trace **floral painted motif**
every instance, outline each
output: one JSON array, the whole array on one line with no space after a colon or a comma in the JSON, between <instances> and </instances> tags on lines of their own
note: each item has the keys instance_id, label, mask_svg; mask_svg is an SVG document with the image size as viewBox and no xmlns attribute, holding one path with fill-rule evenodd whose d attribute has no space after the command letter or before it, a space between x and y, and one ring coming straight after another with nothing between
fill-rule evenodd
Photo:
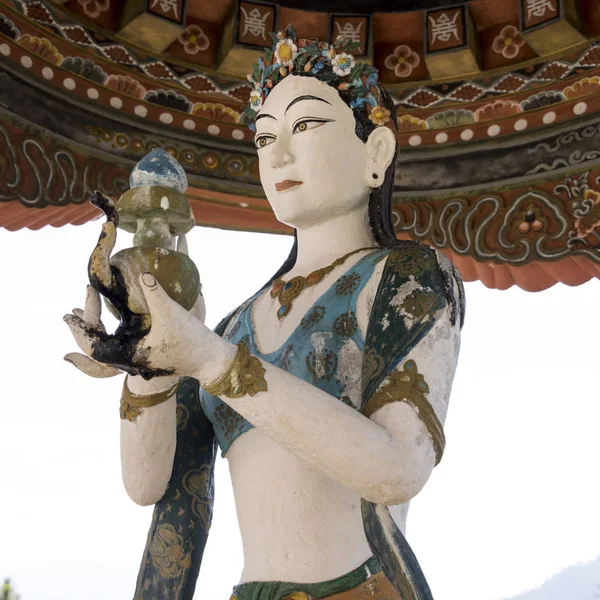
<instances>
[{"instance_id":1,"label":"floral painted motif","mask_svg":"<svg viewBox=\"0 0 600 600\"><path fill-rule=\"evenodd\" d=\"M321 306L315 306L306 314L300 323L301 329L307 329L321 321L325 315L326 311L325 307Z\"/></svg>"},{"instance_id":2,"label":"floral painted motif","mask_svg":"<svg viewBox=\"0 0 600 600\"><path fill-rule=\"evenodd\" d=\"M341 314L335 321L333 325L333 331L339 335L346 337L351 337L356 333L358 326L356 315L354 311L352 311L345 313Z\"/></svg>"},{"instance_id":3,"label":"floral painted motif","mask_svg":"<svg viewBox=\"0 0 600 600\"><path fill-rule=\"evenodd\" d=\"M204 103L195 103L191 113L197 116L207 118L216 121L235 123L239 123L240 119L240 114L233 109L220 103L213 103L208 102Z\"/></svg>"},{"instance_id":4,"label":"floral painted motif","mask_svg":"<svg viewBox=\"0 0 600 600\"><path fill-rule=\"evenodd\" d=\"M4 35L11 39L16 40L20 37L20 33L18 29L13 22L6 17L0 13L0 34Z\"/></svg>"},{"instance_id":5,"label":"floral painted motif","mask_svg":"<svg viewBox=\"0 0 600 600\"><path fill-rule=\"evenodd\" d=\"M193 497L192 506L192 511L194 515L200 519L203 528L208 529L210 526L212 518L212 498L210 492L211 485L210 482L213 476L213 470L211 464L203 464L198 468L189 470L183 475L182 483L184 490Z\"/></svg>"},{"instance_id":6,"label":"floral painted motif","mask_svg":"<svg viewBox=\"0 0 600 600\"><path fill-rule=\"evenodd\" d=\"M529 205L526 210L521 213L521 221L518 225L518 230L520 234L525 235L531 232L538 233L544 229L544 223L540 219L533 205Z\"/></svg>"},{"instance_id":7,"label":"floral painted motif","mask_svg":"<svg viewBox=\"0 0 600 600\"><path fill-rule=\"evenodd\" d=\"M406 277L419 275L427 270L432 268L432 257L429 251L418 248L410 248L402 252L395 252L390 254L387 264L391 267L394 272Z\"/></svg>"},{"instance_id":8,"label":"floral painted motif","mask_svg":"<svg viewBox=\"0 0 600 600\"><path fill-rule=\"evenodd\" d=\"M262 106L262 94L260 89L255 88L250 92L249 103L250 105L255 112L258 112Z\"/></svg>"},{"instance_id":9,"label":"floral painted motif","mask_svg":"<svg viewBox=\"0 0 600 600\"><path fill-rule=\"evenodd\" d=\"M183 95L171 90L152 90L146 93L145 100L147 101L167 108L176 110L187 113L191 112L192 106L190 101Z\"/></svg>"},{"instance_id":10,"label":"floral painted motif","mask_svg":"<svg viewBox=\"0 0 600 600\"><path fill-rule=\"evenodd\" d=\"M176 425L177 431L183 430L187 425L189 421L189 415L190 417L189 410L182 404L178 404L176 410Z\"/></svg>"},{"instance_id":11,"label":"floral painted motif","mask_svg":"<svg viewBox=\"0 0 600 600\"><path fill-rule=\"evenodd\" d=\"M356 62L353 56L345 52L335 55L331 62L332 62L333 72L341 77L348 75L353 68L355 66Z\"/></svg>"},{"instance_id":12,"label":"floral painted motif","mask_svg":"<svg viewBox=\"0 0 600 600\"><path fill-rule=\"evenodd\" d=\"M360 282L361 278L358 273L354 272L353 274L347 275L342 276L338 281L335 287L336 294L341 295L348 295L354 292Z\"/></svg>"},{"instance_id":13,"label":"floral painted motif","mask_svg":"<svg viewBox=\"0 0 600 600\"><path fill-rule=\"evenodd\" d=\"M184 553L184 546L183 537L177 533L173 525L169 524L158 525L156 533L151 545L150 550L153 562L165 579L173 579L179 576L182 570L187 569L191 566L191 553Z\"/></svg>"},{"instance_id":14,"label":"floral painted motif","mask_svg":"<svg viewBox=\"0 0 600 600\"><path fill-rule=\"evenodd\" d=\"M130 76L116 75L110 75L106 81L106 87L122 93L136 98L143 99L146 94L146 89L135 79Z\"/></svg>"},{"instance_id":15,"label":"floral painted motif","mask_svg":"<svg viewBox=\"0 0 600 600\"><path fill-rule=\"evenodd\" d=\"M63 57L48 39L36 37L26 34L17 41L19 45L31 52L38 55L48 62L55 65L59 65L63 62Z\"/></svg>"},{"instance_id":16,"label":"floral painted motif","mask_svg":"<svg viewBox=\"0 0 600 600\"><path fill-rule=\"evenodd\" d=\"M368 117L372 123L379 126L384 125L391 119L391 111L381 106L377 106L369 113Z\"/></svg>"},{"instance_id":17,"label":"floral painted motif","mask_svg":"<svg viewBox=\"0 0 600 600\"><path fill-rule=\"evenodd\" d=\"M66 57L60 67L91 81L102 84L106 81L107 77L106 73L90 59L83 59L79 57Z\"/></svg>"},{"instance_id":18,"label":"floral painted motif","mask_svg":"<svg viewBox=\"0 0 600 600\"><path fill-rule=\"evenodd\" d=\"M417 117L410 115L405 114L398 117L397 124L399 132L415 131L420 130L427 130L428 126L426 121Z\"/></svg>"},{"instance_id":19,"label":"floral painted motif","mask_svg":"<svg viewBox=\"0 0 600 600\"><path fill-rule=\"evenodd\" d=\"M494 102L481 107L475 111L475 118L477 122L489 121L512 116L521 112L521 107L519 103L508 100L498 100Z\"/></svg>"},{"instance_id":20,"label":"floral painted motif","mask_svg":"<svg viewBox=\"0 0 600 600\"><path fill-rule=\"evenodd\" d=\"M562 102L564 100L564 96L559 92L551 90L538 93L529 97L521 102L521 107L523 111L534 110Z\"/></svg>"},{"instance_id":21,"label":"floral painted motif","mask_svg":"<svg viewBox=\"0 0 600 600\"><path fill-rule=\"evenodd\" d=\"M392 70L397 77L401 78L405 78L410 76L415 68L419 66L421 60L418 54L411 49L408 45L400 45L395 48L393 53L385 58L384 66L388 69Z\"/></svg>"},{"instance_id":22,"label":"floral painted motif","mask_svg":"<svg viewBox=\"0 0 600 600\"><path fill-rule=\"evenodd\" d=\"M190 25L179 35L178 40L182 45L186 54L194 55L206 50L210 47L210 41L208 37L200 27L196 25Z\"/></svg>"},{"instance_id":23,"label":"floral painted motif","mask_svg":"<svg viewBox=\"0 0 600 600\"><path fill-rule=\"evenodd\" d=\"M85 14L90 18L94 19L98 17L103 13L107 11L110 7L110 0L77 0L78 4L83 7Z\"/></svg>"},{"instance_id":24,"label":"floral painted motif","mask_svg":"<svg viewBox=\"0 0 600 600\"><path fill-rule=\"evenodd\" d=\"M424 317L435 310L437 299L435 293L429 292L414 292L405 299L401 306L402 310L413 317L419 319Z\"/></svg>"},{"instance_id":25,"label":"floral painted motif","mask_svg":"<svg viewBox=\"0 0 600 600\"><path fill-rule=\"evenodd\" d=\"M567 100L571 100L594 93L597 93L600 86L600 76L594 76L592 77L587 77L580 80L563 90L563 94Z\"/></svg>"},{"instance_id":26,"label":"floral painted motif","mask_svg":"<svg viewBox=\"0 0 600 600\"><path fill-rule=\"evenodd\" d=\"M336 354L328 350L324 350L317 353L313 352L314 351L309 352L306 358L306 365L308 370L315 378L319 378L327 380L331 380L337 370L337 366L338 360Z\"/></svg>"},{"instance_id":27,"label":"floral painted motif","mask_svg":"<svg viewBox=\"0 0 600 600\"><path fill-rule=\"evenodd\" d=\"M472 111L464 109L450 109L434 114L427 118L427 125L430 130L440 129L444 129L448 127L461 126L472 124L475 122L475 116Z\"/></svg>"},{"instance_id":28,"label":"floral painted motif","mask_svg":"<svg viewBox=\"0 0 600 600\"><path fill-rule=\"evenodd\" d=\"M517 28L512 25L508 25L502 29L498 36L494 40L492 47L493 51L507 59L513 59L517 57L525 43L525 42Z\"/></svg>"},{"instance_id":29,"label":"floral painted motif","mask_svg":"<svg viewBox=\"0 0 600 600\"><path fill-rule=\"evenodd\" d=\"M275 56L278 64L285 68L292 64L298 53L298 49L293 40L289 38L283 38L277 44L275 50Z\"/></svg>"},{"instance_id":30,"label":"floral painted motif","mask_svg":"<svg viewBox=\"0 0 600 600\"><path fill-rule=\"evenodd\" d=\"M596 236L600 239L600 192L588 188L584 193L584 200L582 204L588 211L580 211L582 214L575 220L575 228L578 237L584 239L594 232L596 232Z\"/></svg>"},{"instance_id":31,"label":"floral painted motif","mask_svg":"<svg viewBox=\"0 0 600 600\"><path fill-rule=\"evenodd\" d=\"M219 423L225 434L228 438L232 438L238 429L244 422L242 416L227 405L222 403L215 409L215 418Z\"/></svg>"},{"instance_id":32,"label":"floral painted motif","mask_svg":"<svg viewBox=\"0 0 600 600\"><path fill-rule=\"evenodd\" d=\"M366 381L377 378L383 371L384 367L384 361L381 355L376 352L374 348L370 348L364 355L362 369L362 380Z\"/></svg>"}]
</instances>

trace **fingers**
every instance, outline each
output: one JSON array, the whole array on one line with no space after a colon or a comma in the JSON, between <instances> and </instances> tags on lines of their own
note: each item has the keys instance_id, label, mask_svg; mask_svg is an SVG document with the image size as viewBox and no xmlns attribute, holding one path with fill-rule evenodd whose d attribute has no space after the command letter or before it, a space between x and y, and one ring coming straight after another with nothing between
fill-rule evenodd
<instances>
[{"instance_id":1,"label":"fingers","mask_svg":"<svg viewBox=\"0 0 600 600\"><path fill-rule=\"evenodd\" d=\"M87 355L91 355L93 343L97 338L97 336L87 328L86 323L82 318L74 314L69 314L62 317L69 327L79 348Z\"/></svg>"},{"instance_id":2,"label":"fingers","mask_svg":"<svg viewBox=\"0 0 600 600\"><path fill-rule=\"evenodd\" d=\"M84 355L77 353L69 353L64 358L64 360L72 364L81 371L87 375L96 378L108 378L121 374L120 370L112 366L100 363Z\"/></svg>"},{"instance_id":3,"label":"fingers","mask_svg":"<svg viewBox=\"0 0 600 600\"><path fill-rule=\"evenodd\" d=\"M177 237L177 251L189 256L189 252L188 247L187 240L185 235L182 235Z\"/></svg>"},{"instance_id":4,"label":"fingers","mask_svg":"<svg viewBox=\"0 0 600 600\"><path fill-rule=\"evenodd\" d=\"M84 311L81 309L77 308L73 308L72 311L73 314L78 317L82 319L84 319Z\"/></svg>"},{"instance_id":5,"label":"fingers","mask_svg":"<svg viewBox=\"0 0 600 600\"><path fill-rule=\"evenodd\" d=\"M104 327L101 321L101 314L102 308L100 296L97 290L92 286L88 284L86 292L86 299L84 313L82 318L88 325L104 330Z\"/></svg>"},{"instance_id":6,"label":"fingers","mask_svg":"<svg viewBox=\"0 0 600 600\"><path fill-rule=\"evenodd\" d=\"M139 278L140 286L148 306L149 312L152 318L152 323L155 324L160 322L167 323L173 318L173 312L179 310L188 315L187 311L169 297L151 273L145 272Z\"/></svg>"}]
</instances>

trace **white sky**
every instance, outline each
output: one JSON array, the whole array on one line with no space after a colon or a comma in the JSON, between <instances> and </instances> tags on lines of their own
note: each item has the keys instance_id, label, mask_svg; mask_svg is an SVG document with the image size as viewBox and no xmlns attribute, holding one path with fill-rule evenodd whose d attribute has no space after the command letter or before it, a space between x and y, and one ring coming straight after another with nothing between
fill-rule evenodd
<instances>
[{"instance_id":1,"label":"white sky","mask_svg":"<svg viewBox=\"0 0 600 600\"><path fill-rule=\"evenodd\" d=\"M600 485L598 474L600 407L598 385L600 280L575 289L559 285L538 295L515 289L499 293L478 283L466 284L468 305L459 364L446 425L447 447L444 458L422 493L413 501L408 522L408 537L429 580L436 600L500 600L538 586L563 567L600 556ZM120 479L118 406L122 379L91 380L62 360L64 354L77 349L61 316L83 302L88 258L101 227L99 221L82 226L12 233L0 228L2 372L4 377L0 409L0 577L10 576L24 600L131 600L152 510L136 506L126 495ZM291 238L196 228L189 237L190 251L202 275L210 326L256 291L286 258ZM218 459L215 517L196 596L202 600L226 600L241 571L242 552L225 460ZM121 246L127 245L128 235L121 232Z\"/></svg>"}]
</instances>

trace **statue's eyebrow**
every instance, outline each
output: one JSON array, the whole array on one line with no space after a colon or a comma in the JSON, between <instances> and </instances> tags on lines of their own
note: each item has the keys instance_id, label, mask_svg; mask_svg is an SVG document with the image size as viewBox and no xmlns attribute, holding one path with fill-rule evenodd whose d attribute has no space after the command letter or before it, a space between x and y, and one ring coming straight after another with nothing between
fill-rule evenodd
<instances>
[{"instance_id":1,"label":"statue's eyebrow","mask_svg":"<svg viewBox=\"0 0 600 600\"><path fill-rule=\"evenodd\" d=\"M265 113L261 113L256 117L256 121L262 118L270 118L276 120L275 117L269 114Z\"/></svg>"},{"instance_id":2,"label":"statue's eyebrow","mask_svg":"<svg viewBox=\"0 0 600 600\"><path fill-rule=\"evenodd\" d=\"M315 100L323 102L331 105L332 104L322 98L311 95L303 95L296 98L290 102L285 111L284 114L295 104L301 101L306 100Z\"/></svg>"}]
</instances>

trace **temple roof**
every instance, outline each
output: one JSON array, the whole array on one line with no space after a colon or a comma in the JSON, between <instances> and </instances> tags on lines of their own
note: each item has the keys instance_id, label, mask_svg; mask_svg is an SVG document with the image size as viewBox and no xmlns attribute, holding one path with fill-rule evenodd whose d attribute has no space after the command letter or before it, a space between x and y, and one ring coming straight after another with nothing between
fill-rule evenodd
<instances>
[{"instance_id":1,"label":"temple roof","mask_svg":"<svg viewBox=\"0 0 600 600\"><path fill-rule=\"evenodd\" d=\"M197 224L242 230L287 232L273 217L260 185L256 155L250 132L239 120L250 89L243 75L271 41L267 32L293 23L299 35L330 39L339 34L359 40L358 56L376 65L397 106L400 150L394 194L395 226L399 236L421 240L445 251L458 265L466 280L478 279L501 290L514 284L529 290L542 290L559 281L575 286L600 274L600 152L600 43L600 2L596 0L476 0L471 2L374 0L249 2L242 0L151 0L147 1L81 0L46 2L0 0L0 225L10 230L86 222L97 213L86 201L95 188L117 198L128 188L128 175L135 163L156 146L167 149L186 168Z\"/></svg>"}]
</instances>

